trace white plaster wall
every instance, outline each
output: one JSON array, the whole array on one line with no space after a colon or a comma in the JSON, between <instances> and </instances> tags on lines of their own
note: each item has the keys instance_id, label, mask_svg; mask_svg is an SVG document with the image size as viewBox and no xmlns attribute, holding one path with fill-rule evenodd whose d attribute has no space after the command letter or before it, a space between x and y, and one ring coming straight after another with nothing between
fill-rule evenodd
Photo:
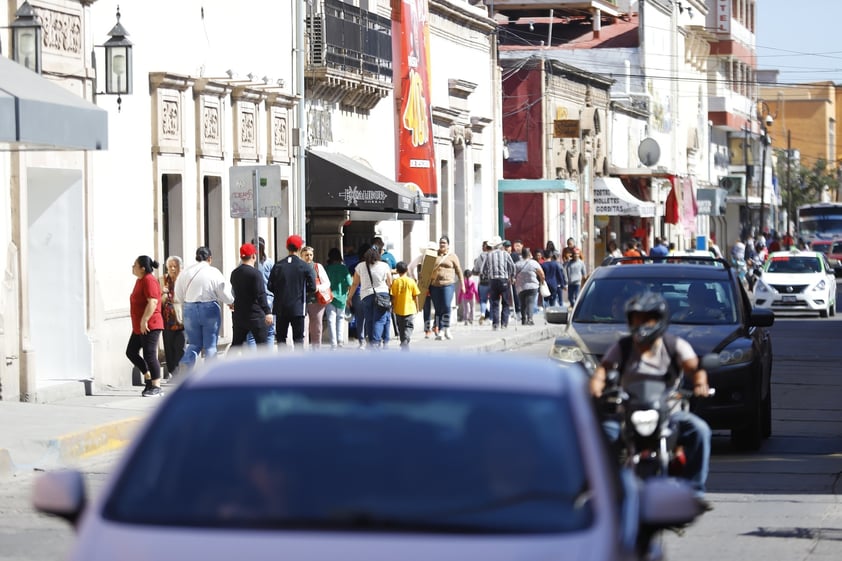
<instances>
[{"instance_id":1,"label":"white plaster wall","mask_svg":"<svg viewBox=\"0 0 842 561\"><path fill-rule=\"evenodd\" d=\"M227 70L233 70L233 79L248 80L247 74L252 73L255 82L284 80L283 93L293 93L293 34L292 1L241 0L235 3L224 0L146 0L141 3L100 0L91 6L86 36L91 44L102 45L116 20L115 14L120 3L121 21L133 43L134 93L122 96L122 109L118 114L116 96L99 96L96 104L109 111L109 151L93 155L90 237L95 268L95 337L98 343L95 369L101 383L126 384L131 367L123 354L130 329L128 298L134 282L130 267L137 255L147 254L162 262L158 274L165 272L160 237L156 236L160 173L181 174L184 187L184 261L192 264L199 241L200 199L203 187L201 173L219 172L227 194L227 170L232 162L233 143L229 133L231 122L220 125L226 134L224 160L197 163L195 151L194 100L189 89L182 96L182 121L183 156L159 156L156 170L151 155L153 116L148 74L162 72L198 77L228 79ZM212 226L219 229L226 246L236 247L240 224L224 213L222 224ZM257 131L260 157L266 157L266 136L262 103ZM225 255L214 260L227 276L236 264L236 258ZM104 60L104 49L95 49L98 61ZM231 119L230 107L226 102L225 118Z\"/></svg>"},{"instance_id":2,"label":"white plaster wall","mask_svg":"<svg viewBox=\"0 0 842 561\"><path fill-rule=\"evenodd\" d=\"M40 168L28 168L27 173L29 243L27 249L30 334L31 345L35 352L35 373L38 386L55 381L88 379L91 375L91 348L85 330L86 311L83 224L78 218L83 215L83 201L84 193L81 171Z\"/></svg>"}]
</instances>

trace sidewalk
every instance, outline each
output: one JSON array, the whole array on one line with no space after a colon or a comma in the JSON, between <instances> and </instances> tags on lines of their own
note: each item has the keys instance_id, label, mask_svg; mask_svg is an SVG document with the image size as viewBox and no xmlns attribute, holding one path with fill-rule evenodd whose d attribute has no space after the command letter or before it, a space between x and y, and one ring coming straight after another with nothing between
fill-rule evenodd
<instances>
[{"instance_id":1,"label":"sidewalk","mask_svg":"<svg viewBox=\"0 0 842 561\"><path fill-rule=\"evenodd\" d=\"M76 397L53 403L34 403L0 402L0 478L6 478L32 471L71 465L77 460L124 447L150 412L165 398L140 398L141 387L97 389L92 396ZM543 314L535 314L535 326L515 325L512 320L507 328L493 331L490 322L465 326L461 324L452 326L453 340L424 339L423 324L414 333L410 352L496 352L510 350L545 339L549 354L549 341L563 326L545 324ZM393 336L385 352L399 356L398 339ZM361 352L353 339L343 352Z\"/></svg>"}]
</instances>

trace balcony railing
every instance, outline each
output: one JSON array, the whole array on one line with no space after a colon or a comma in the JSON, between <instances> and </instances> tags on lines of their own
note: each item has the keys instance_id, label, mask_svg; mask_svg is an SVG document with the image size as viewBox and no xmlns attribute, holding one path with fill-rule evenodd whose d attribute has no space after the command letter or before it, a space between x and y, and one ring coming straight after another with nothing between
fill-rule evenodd
<instances>
[{"instance_id":1,"label":"balcony railing","mask_svg":"<svg viewBox=\"0 0 842 561\"><path fill-rule=\"evenodd\" d=\"M371 109L392 90L392 53L391 20L338 0L324 0L308 18L306 22L309 41L308 58L305 70L305 88L308 95L330 102L365 110Z\"/></svg>"},{"instance_id":2,"label":"balcony railing","mask_svg":"<svg viewBox=\"0 0 842 561\"><path fill-rule=\"evenodd\" d=\"M324 0L322 12L307 17L307 29L310 37L309 66L326 67L348 72L363 73L390 80L392 75L392 51L391 20L338 0Z\"/></svg>"}]
</instances>

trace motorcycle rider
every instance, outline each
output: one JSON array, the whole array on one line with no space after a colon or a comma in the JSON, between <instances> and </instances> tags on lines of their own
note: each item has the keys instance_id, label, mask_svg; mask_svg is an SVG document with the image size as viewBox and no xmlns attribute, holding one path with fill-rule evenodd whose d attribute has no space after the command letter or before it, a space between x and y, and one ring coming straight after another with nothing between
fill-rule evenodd
<instances>
[{"instance_id":1,"label":"motorcycle rider","mask_svg":"<svg viewBox=\"0 0 842 561\"><path fill-rule=\"evenodd\" d=\"M619 385L642 379L686 375L692 380L694 397L707 397L709 393L707 374L700 366L699 359L688 342L680 337L671 338L672 357L664 339L670 317L667 303L659 293L645 292L632 296L625 304L625 313L631 335L620 339L608 349L590 381L590 390L595 397L600 398L605 388L608 369L618 369L620 377ZM711 444L711 431L706 422L689 411L679 410L670 414L678 429L678 445L683 446L687 460L683 473L694 489L702 507L708 510L713 507L704 499L705 486L708 473ZM604 428L610 440L615 443L620 438L620 425L615 421L605 421ZM679 365L681 372L671 373L673 363ZM627 356L623 356L624 348L630 349ZM631 345L622 341L631 338Z\"/></svg>"}]
</instances>

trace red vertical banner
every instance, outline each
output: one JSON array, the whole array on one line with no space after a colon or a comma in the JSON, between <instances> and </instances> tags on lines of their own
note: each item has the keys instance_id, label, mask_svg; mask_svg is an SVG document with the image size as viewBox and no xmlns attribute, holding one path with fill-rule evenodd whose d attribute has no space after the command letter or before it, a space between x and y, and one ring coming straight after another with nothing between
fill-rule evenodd
<instances>
[{"instance_id":1,"label":"red vertical banner","mask_svg":"<svg viewBox=\"0 0 842 561\"><path fill-rule=\"evenodd\" d=\"M438 197L436 163L433 142L433 129L430 93L429 13L427 0L392 0L394 78L400 82L395 84L397 120L397 181L408 186L414 185L426 197Z\"/></svg>"}]
</instances>

